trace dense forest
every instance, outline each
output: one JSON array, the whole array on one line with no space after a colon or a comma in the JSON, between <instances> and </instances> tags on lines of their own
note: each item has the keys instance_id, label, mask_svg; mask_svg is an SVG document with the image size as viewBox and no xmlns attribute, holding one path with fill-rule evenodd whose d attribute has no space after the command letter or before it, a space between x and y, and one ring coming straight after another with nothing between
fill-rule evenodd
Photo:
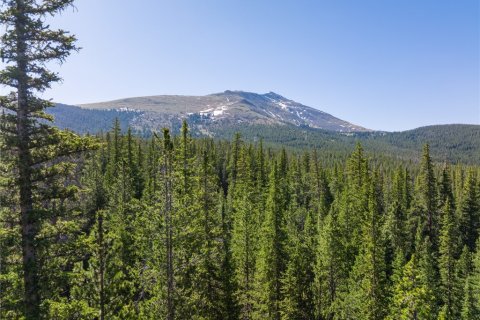
<instances>
[{"instance_id":1,"label":"dense forest","mask_svg":"<svg viewBox=\"0 0 480 320\"><path fill-rule=\"evenodd\" d=\"M0 72L0 83L12 92L0 98L0 319L326 319L480 319L480 168L475 160L450 164L432 160L429 144L425 144L416 161L365 152L360 143L349 154L332 152L328 145L315 145L302 148L271 148L261 141L249 141L237 133L229 140L193 137L185 121L176 133L165 129L146 138L134 134L117 119L108 132L94 136L77 134L54 127L52 116L45 111L54 104L40 97L61 77L46 67L53 62L63 62L76 47L76 37L64 30L51 29L46 18L60 13L73 5L73 0L5 0L1 2L0 23L6 28L0 37L2 62L6 65ZM474 128L467 135L476 136Z\"/></svg>"},{"instance_id":2,"label":"dense forest","mask_svg":"<svg viewBox=\"0 0 480 320\"><path fill-rule=\"evenodd\" d=\"M427 142L432 147L431 154L433 160L441 162L475 164L480 163L480 125L463 125L457 124L429 126L401 132L385 132L381 131L363 132L337 132L314 128L305 125L299 126L286 123L282 125L266 125L243 123L224 123L217 121L207 121L196 115L189 115L187 119L192 137L211 137L221 140L229 140L236 132L240 133L245 141L252 142L263 139L265 146L277 148L287 147L298 151L316 148L326 149L336 154L344 157L354 150L356 144L360 142L366 151L381 156L390 156L396 158L418 160L418 150ZM55 117L56 124L59 128L68 129L80 134L95 134L108 131L113 121L117 118L123 131L130 126L136 136L151 137L154 125L140 128L135 119L144 112L138 111L121 111L113 109L89 109L59 104L52 108L48 108L47 112ZM182 124L180 117L165 122L165 126L169 127L172 134L179 135Z\"/></svg>"},{"instance_id":3,"label":"dense forest","mask_svg":"<svg viewBox=\"0 0 480 320\"><path fill-rule=\"evenodd\" d=\"M35 241L38 258L38 287L41 317L51 319L439 319L477 319L480 315L480 252L477 248L480 223L480 168L431 163L428 144L424 148L421 163L378 161L369 158L360 145L345 161L326 158L321 148L299 153L264 148L261 141L255 144L245 143L239 134L230 142L215 142L211 139L192 139L185 122L180 135L172 137L167 129L147 140L122 132L117 121L111 131L98 137L96 149L70 159L74 168L65 169L63 178L39 183L34 192L39 231ZM0 318L17 319L22 317L22 278L20 237L15 188L11 188L11 172L3 163L1 197ZM43 201L45 190L51 193L65 187L64 192Z\"/></svg>"}]
</instances>

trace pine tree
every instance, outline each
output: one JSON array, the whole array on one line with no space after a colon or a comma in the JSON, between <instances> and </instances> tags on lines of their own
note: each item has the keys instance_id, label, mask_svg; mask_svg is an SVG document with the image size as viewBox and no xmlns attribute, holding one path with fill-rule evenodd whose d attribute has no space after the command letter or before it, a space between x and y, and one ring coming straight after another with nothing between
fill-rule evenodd
<instances>
[{"instance_id":1,"label":"pine tree","mask_svg":"<svg viewBox=\"0 0 480 320\"><path fill-rule=\"evenodd\" d=\"M202 305L200 294L196 288L197 276L201 255L203 232L203 226L201 220L201 197L199 194L197 185L199 185L198 178L199 172L195 170L198 166L197 160L193 152L193 148L192 141L187 123L183 121L179 139L175 141L179 145L175 149L175 153L172 165L172 180L175 180L173 191L173 204L175 213L172 217L172 226L174 237L172 245L175 252L174 263L179 266L176 270L175 274L176 296L177 303L176 312L176 316L182 318L189 318L193 316L198 308Z\"/></svg>"},{"instance_id":2,"label":"pine tree","mask_svg":"<svg viewBox=\"0 0 480 320\"><path fill-rule=\"evenodd\" d=\"M217 185L213 169L212 159L213 155L212 150L212 146L206 146L202 153L201 164L201 169L199 177L199 195L198 200L200 204L200 213L199 226L201 226L200 239L199 237L200 251L199 260L195 282L197 294L199 295L199 305L197 309L196 315L206 319L223 319L224 310L220 300L222 296L220 279L221 259L221 244L218 240L221 233L221 219L218 208L216 204L217 196Z\"/></svg>"},{"instance_id":3,"label":"pine tree","mask_svg":"<svg viewBox=\"0 0 480 320\"><path fill-rule=\"evenodd\" d=\"M144 186L144 178L140 172L140 168L142 164L143 159L143 155L140 142L137 147L135 146L136 142L133 136L131 128L129 126L127 133L127 157L128 171L130 175L132 194L133 198L139 199L142 197Z\"/></svg>"},{"instance_id":4,"label":"pine tree","mask_svg":"<svg viewBox=\"0 0 480 320\"><path fill-rule=\"evenodd\" d=\"M314 184L313 188L314 200L313 200L317 207L319 217L322 221L328 213L331 204L333 200L333 196L330 190L325 172L320 165L318 158L317 149L314 149L313 156L313 166Z\"/></svg>"},{"instance_id":5,"label":"pine tree","mask_svg":"<svg viewBox=\"0 0 480 320\"><path fill-rule=\"evenodd\" d=\"M259 251L257 261L257 271L255 279L256 287L257 303L255 307L255 319L280 319L280 305L282 298L281 276L285 269L285 240L283 208L286 199L282 199L283 194L281 182L279 178L279 171L285 174L286 170L285 158L283 155L279 165L274 164L271 171L269 181L269 190L265 216L260 233L259 246Z\"/></svg>"},{"instance_id":6,"label":"pine tree","mask_svg":"<svg viewBox=\"0 0 480 320\"><path fill-rule=\"evenodd\" d=\"M53 1L39 1L9 0L3 2L0 21L6 28L1 38L2 46L1 56L6 66L0 73L0 83L14 89L9 95L1 97L0 105L9 111L3 116L1 130L4 141L2 152L10 154L9 161L13 162L18 170L15 178L15 185L19 195L19 210L22 238L22 256L24 293L23 298L25 319L37 319L45 312L40 309L44 299L41 288L46 282L41 283L40 274L42 267L40 263L43 258L39 256L39 245L37 237L42 228L45 209L42 205L47 202L50 204L67 199L75 193L76 187L62 185L59 181L54 181L56 176L62 181L67 180L64 173L73 171L74 166L69 157L92 146L90 139L82 139L70 132L59 130L49 124L53 118L45 113L45 109L52 106L51 102L37 97L61 78L57 74L47 69L46 64L50 62L63 62L71 52L77 50L74 36L63 30L52 30L45 20L48 15L54 16L72 5L73 0ZM49 211L57 215L59 211Z\"/></svg>"},{"instance_id":7,"label":"pine tree","mask_svg":"<svg viewBox=\"0 0 480 320\"><path fill-rule=\"evenodd\" d=\"M465 282L463 302L461 312L461 320L476 320L480 319L480 300L475 295L475 290L473 287L473 283L468 276Z\"/></svg>"},{"instance_id":8,"label":"pine tree","mask_svg":"<svg viewBox=\"0 0 480 320\"><path fill-rule=\"evenodd\" d=\"M289 260L287 262L286 269L282 277L282 291L283 299L281 303L281 313L282 319L314 319L315 316L313 284L314 280L315 246L316 226L312 213L309 214L303 207L292 211L294 213L287 222L288 228L288 243L287 248Z\"/></svg>"},{"instance_id":9,"label":"pine tree","mask_svg":"<svg viewBox=\"0 0 480 320\"><path fill-rule=\"evenodd\" d=\"M105 319L106 309L105 270L105 261L107 245L105 239L105 232L104 223L105 215L108 204L108 193L106 189L104 177L104 172L102 172L102 152L100 155L91 159L85 170L84 185L88 187L90 191L88 200L86 205L91 219L87 228L87 233L90 237L91 245L91 251L83 261L83 271L89 279L83 283L85 289L88 284L92 286L89 290L82 290L86 297L84 298L95 301L91 305L97 306L100 320ZM95 272L99 275L95 278Z\"/></svg>"},{"instance_id":10,"label":"pine tree","mask_svg":"<svg viewBox=\"0 0 480 320\"><path fill-rule=\"evenodd\" d=\"M467 176L466 182L464 186L462 200L459 206L459 217L460 237L463 243L468 246L469 250L473 253L475 246L475 244L478 238L480 223L480 196L477 187L477 182L474 174L471 170Z\"/></svg>"},{"instance_id":11,"label":"pine tree","mask_svg":"<svg viewBox=\"0 0 480 320\"><path fill-rule=\"evenodd\" d=\"M420 227L422 239L417 239L418 242L428 236L430 240L428 241L433 245L434 249L438 247L438 240L439 220L437 208L437 199L436 180L434 174L434 167L430 155L429 146L427 143L424 147L420 170L419 179L417 186L417 204L420 216L419 227Z\"/></svg>"},{"instance_id":12,"label":"pine tree","mask_svg":"<svg viewBox=\"0 0 480 320\"><path fill-rule=\"evenodd\" d=\"M416 252L418 254L419 266L420 271L422 275L423 283L431 294L432 300L430 307L430 311L433 316L438 316L439 311L442 301L441 284L441 280L439 268L439 262L438 251L434 250L434 246L431 242L429 237L427 236L419 246Z\"/></svg>"},{"instance_id":13,"label":"pine tree","mask_svg":"<svg viewBox=\"0 0 480 320\"><path fill-rule=\"evenodd\" d=\"M467 277L465 283L461 316L462 319L480 319L480 241L478 241L476 250L475 254L473 258L473 267L470 274Z\"/></svg>"},{"instance_id":14,"label":"pine tree","mask_svg":"<svg viewBox=\"0 0 480 320\"><path fill-rule=\"evenodd\" d=\"M175 286L174 263L173 224L173 151L174 149L169 130L167 129L163 129L163 180L164 186L163 190L164 194L164 206L163 211L165 231L166 267L166 274L167 290L166 297L167 311L166 318L169 320L173 320L175 317Z\"/></svg>"},{"instance_id":15,"label":"pine tree","mask_svg":"<svg viewBox=\"0 0 480 320\"><path fill-rule=\"evenodd\" d=\"M447 200L450 201L450 205L454 208L455 208L454 198L452 188L452 183L450 175L450 169L449 167L446 163L443 168L439 185L439 207L443 209Z\"/></svg>"},{"instance_id":16,"label":"pine tree","mask_svg":"<svg viewBox=\"0 0 480 320\"><path fill-rule=\"evenodd\" d=\"M335 314L334 308L338 293L346 284L348 275L347 254L344 238L344 231L340 225L338 215L339 217L339 199L336 199L332 204L330 211L321 225L319 225L318 236L318 245L316 251L315 276L315 296L316 314L319 319L332 319Z\"/></svg>"},{"instance_id":17,"label":"pine tree","mask_svg":"<svg viewBox=\"0 0 480 320\"><path fill-rule=\"evenodd\" d=\"M222 231L221 240L223 244L222 248L220 277L222 292L221 302L223 311L223 319L238 319L238 306L236 296L235 298L236 287L234 279L234 269L232 259L231 240L229 222L226 212L225 198L222 191L220 195L220 207Z\"/></svg>"},{"instance_id":18,"label":"pine tree","mask_svg":"<svg viewBox=\"0 0 480 320\"><path fill-rule=\"evenodd\" d=\"M119 119L115 118L111 134L109 133L108 137L113 137L107 140L108 144L108 159L106 171L106 179L109 184L113 183L117 174L121 169L122 154L123 144L122 136Z\"/></svg>"},{"instance_id":19,"label":"pine tree","mask_svg":"<svg viewBox=\"0 0 480 320\"><path fill-rule=\"evenodd\" d=\"M251 319L253 310L254 300L254 290L255 262L257 254L258 236L259 210L258 202L259 198L257 195L253 179L252 164L249 154L244 148L239 161L239 173L235 187L233 205L232 256L235 266L235 277L237 285L237 297L241 310L240 318L245 319Z\"/></svg>"},{"instance_id":20,"label":"pine tree","mask_svg":"<svg viewBox=\"0 0 480 320\"><path fill-rule=\"evenodd\" d=\"M359 245L362 241L362 229L358 226L361 226L366 218L366 212L368 212L368 198L370 175L369 163L365 157L362 146L359 143L356 148L347 161L346 168L346 182L342 194L342 206L339 212L339 223L343 226L345 234L350 236L344 240L348 241L346 247L349 259L347 263L349 269L355 262L355 258L359 250Z\"/></svg>"},{"instance_id":21,"label":"pine tree","mask_svg":"<svg viewBox=\"0 0 480 320\"><path fill-rule=\"evenodd\" d=\"M419 263L415 254L413 254L410 260L405 266L401 275L394 284L393 297L391 303L391 311L387 318L392 320L425 319L434 319L431 308L433 299L432 294L425 282L426 281L420 270Z\"/></svg>"},{"instance_id":22,"label":"pine tree","mask_svg":"<svg viewBox=\"0 0 480 320\"><path fill-rule=\"evenodd\" d=\"M229 173L229 183L231 184L235 184L238 172L238 163L240 155L240 148L242 144L241 135L237 132L234 137L234 139L232 143L231 154L228 171Z\"/></svg>"},{"instance_id":23,"label":"pine tree","mask_svg":"<svg viewBox=\"0 0 480 320\"><path fill-rule=\"evenodd\" d=\"M409 252L410 244L408 243L407 224L408 197L408 190L406 187L404 174L407 174L401 167L395 174L393 181L392 195L390 204L386 215L386 219L384 227L386 239L387 268L391 266L396 255L400 254L405 257L406 257Z\"/></svg>"},{"instance_id":24,"label":"pine tree","mask_svg":"<svg viewBox=\"0 0 480 320\"><path fill-rule=\"evenodd\" d=\"M447 198L445 202L441 229L440 232L440 242L439 251L440 255L439 262L441 281L442 294L444 309L444 319L458 319L459 315L460 303L459 298L461 290L457 277L456 262L455 258L458 250L456 224L454 220L454 211L448 198Z\"/></svg>"},{"instance_id":25,"label":"pine tree","mask_svg":"<svg viewBox=\"0 0 480 320\"><path fill-rule=\"evenodd\" d=\"M386 272L384 242L382 233L383 213L383 208L381 192L378 183L378 174L375 174L369 188L368 210L362 228L362 242L360 246L360 250L350 275L349 284L349 290L341 304L339 312L342 318L351 319L361 318L370 319L383 319L387 311L387 299L388 295L386 279Z\"/></svg>"},{"instance_id":26,"label":"pine tree","mask_svg":"<svg viewBox=\"0 0 480 320\"><path fill-rule=\"evenodd\" d=\"M154 203L156 193L159 188L159 176L160 172L158 162L160 157L157 142L157 136L153 135L148 145L148 150L146 158L146 166L144 170L146 173L146 178L144 195L142 200L147 202L150 204Z\"/></svg>"}]
</instances>

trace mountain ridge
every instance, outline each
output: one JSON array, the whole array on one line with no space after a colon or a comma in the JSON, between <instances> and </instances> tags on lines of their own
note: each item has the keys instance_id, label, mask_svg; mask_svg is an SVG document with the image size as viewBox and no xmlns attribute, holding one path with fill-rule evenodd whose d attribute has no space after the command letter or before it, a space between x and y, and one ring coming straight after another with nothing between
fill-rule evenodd
<instances>
[{"instance_id":1,"label":"mountain ridge","mask_svg":"<svg viewBox=\"0 0 480 320\"><path fill-rule=\"evenodd\" d=\"M260 94L249 92L228 90L223 92L202 96L166 95L125 98L105 102L85 104L74 106L59 104L47 111L55 117L55 124L62 128L70 129L82 134L88 133L93 134L110 130L115 119L119 120L122 131L130 127L136 135L150 136L152 132L159 132L165 127L169 127L174 135L179 133L183 120L187 120L193 136L206 136L218 139L230 139L237 131L248 141L257 141L261 138L266 144L297 149L316 147L326 150L351 150L358 141L372 152L384 153L403 158L414 159L422 145L427 142L431 145L433 158L439 161L474 163L480 163L480 125L466 125L458 124L426 126L408 130L394 132L369 130L337 118L329 114L286 98L274 92Z\"/></svg>"},{"instance_id":2,"label":"mountain ridge","mask_svg":"<svg viewBox=\"0 0 480 320\"><path fill-rule=\"evenodd\" d=\"M81 104L77 106L85 109L100 110L136 111L142 113L131 126L141 129L149 128L154 130L160 127L169 127L180 120L185 119L194 126L208 127L211 123L223 123L227 125L234 123L265 124L290 124L298 126L308 126L314 128L340 132L359 132L372 131L363 127L338 118L321 110L296 102L272 91L264 94L260 94L251 92L226 90L227 91L201 96L171 95L160 95L133 97L95 103Z\"/></svg>"}]
</instances>

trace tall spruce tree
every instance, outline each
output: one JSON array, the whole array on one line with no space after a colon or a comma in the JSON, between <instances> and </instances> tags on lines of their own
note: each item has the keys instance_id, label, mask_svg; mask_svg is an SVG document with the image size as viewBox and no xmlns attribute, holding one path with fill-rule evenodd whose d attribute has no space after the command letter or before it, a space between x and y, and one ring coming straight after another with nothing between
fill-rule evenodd
<instances>
[{"instance_id":1,"label":"tall spruce tree","mask_svg":"<svg viewBox=\"0 0 480 320\"><path fill-rule=\"evenodd\" d=\"M163 213L164 219L166 258L166 278L167 286L166 290L167 320L173 320L175 317L175 292L174 247L173 240L174 242L173 207L173 185L174 181L173 174L173 164L174 158L173 154L174 148L173 142L170 135L170 131L166 127L163 131L163 162L164 204Z\"/></svg>"},{"instance_id":2,"label":"tall spruce tree","mask_svg":"<svg viewBox=\"0 0 480 320\"><path fill-rule=\"evenodd\" d=\"M439 217L438 213L436 180L434 173L434 168L430 154L430 149L428 143L423 147L423 152L420 171L418 179L417 190L417 198L416 200L418 208L419 220L420 218L419 224L421 239L417 239L417 241L423 241L424 237L429 237L429 241L436 249L438 245Z\"/></svg>"},{"instance_id":3,"label":"tall spruce tree","mask_svg":"<svg viewBox=\"0 0 480 320\"><path fill-rule=\"evenodd\" d=\"M173 199L175 215L172 219L172 226L175 230L174 234L175 238L172 245L175 252L174 262L179 266L176 270L175 278L175 282L177 293L177 301L176 316L182 318L188 318L192 317L196 309L201 304L198 299L200 298L199 293L195 288L196 277L196 270L199 266L198 261L201 257L201 250L202 244L201 237L202 233L200 197L197 190L198 179L196 157L193 152L193 148L192 141L187 122L183 121L179 139L175 139L176 147L172 165L174 170L172 179L176 182L173 188L174 199ZM195 297L193 300L186 297Z\"/></svg>"},{"instance_id":4,"label":"tall spruce tree","mask_svg":"<svg viewBox=\"0 0 480 320\"><path fill-rule=\"evenodd\" d=\"M315 319L314 296L314 281L315 247L316 225L313 217L313 213L309 213L303 208L294 209L287 222L288 228L288 243L286 248L289 258L286 265L286 269L282 277L282 292L281 313L282 319Z\"/></svg>"},{"instance_id":5,"label":"tall spruce tree","mask_svg":"<svg viewBox=\"0 0 480 320\"><path fill-rule=\"evenodd\" d=\"M409 205L406 200L408 191L405 184L405 179L404 175L407 174L401 167L396 172L393 180L392 195L387 210L384 229L386 239L385 243L387 269L389 269L389 274L392 274L394 261L397 255L402 255L401 260L403 261L407 255L410 246L407 241L408 239L406 224L407 220L407 212L409 208Z\"/></svg>"},{"instance_id":6,"label":"tall spruce tree","mask_svg":"<svg viewBox=\"0 0 480 320\"><path fill-rule=\"evenodd\" d=\"M365 219L362 226L362 241L360 245L360 250L350 275L348 291L343 299L339 312L342 318L349 319L363 318L368 319L383 319L387 313L388 307L388 298L389 294L387 289L385 257L385 248L382 229L383 221L383 207L381 191L378 179L378 174L375 174L371 182L369 182L368 201L368 210L365 214Z\"/></svg>"},{"instance_id":7,"label":"tall spruce tree","mask_svg":"<svg viewBox=\"0 0 480 320\"><path fill-rule=\"evenodd\" d=\"M346 166L346 181L344 189L342 191L342 205L339 212L339 221L345 231L349 236L345 239L347 243L346 248L349 253L348 256L349 260L347 261L349 269L355 262L355 258L359 250L359 245L362 240L362 231L360 227L363 223L366 217L366 212L368 212L368 194L370 174L369 163L364 154L363 148L359 143L353 153L348 158Z\"/></svg>"},{"instance_id":8,"label":"tall spruce tree","mask_svg":"<svg viewBox=\"0 0 480 320\"><path fill-rule=\"evenodd\" d=\"M440 231L440 240L439 251L440 255L439 260L443 305L442 314L444 319L459 319L461 287L458 278L456 258L458 254L458 238L454 212L449 199L447 198L444 204L442 223Z\"/></svg>"},{"instance_id":9,"label":"tall spruce tree","mask_svg":"<svg viewBox=\"0 0 480 320\"><path fill-rule=\"evenodd\" d=\"M270 173L268 197L266 207L266 211L260 233L259 244L259 251L257 259L257 270L255 278L256 294L255 319L268 319L277 320L281 318L280 305L282 298L282 289L281 278L285 268L286 257L285 252L284 208L285 199L283 199L282 186L279 176L279 172L286 172L285 156L281 156L280 164L274 164Z\"/></svg>"},{"instance_id":10,"label":"tall spruce tree","mask_svg":"<svg viewBox=\"0 0 480 320\"><path fill-rule=\"evenodd\" d=\"M225 311L221 299L222 295L221 276L221 243L219 240L221 233L221 220L220 211L216 202L218 198L218 185L213 168L213 162L214 148L207 144L201 152L200 165L200 172L198 181L199 185L199 191L198 200L200 205L199 230L198 236L199 240L199 259L195 281L195 293L199 298L196 316L206 319L224 319Z\"/></svg>"},{"instance_id":11,"label":"tall spruce tree","mask_svg":"<svg viewBox=\"0 0 480 320\"><path fill-rule=\"evenodd\" d=\"M467 176L463 191L462 199L458 209L459 217L460 237L465 245L467 245L470 251L473 252L478 238L480 223L480 193L477 186L477 180L473 171L470 171Z\"/></svg>"},{"instance_id":12,"label":"tall spruce tree","mask_svg":"<svg viewBox=\"0 0 480 320\"><path fill-rule=\"evenodd\" d=\"M71 52L76 50L75 37L64 30L53 30L46 21L48 16L53 16L72 6L73 0L38 1L34 0L4 0L1 8L0 21L6 29L1 38L1 56L6 66L0 73L0 84L14 89L9 95L0 97L0 106L8 110L3 116L1 130L4 140L2 152L8 153L17 170L13 178L19 195L18 205L21 226L23 277L24 294L23 298L25 319L37 319L45 313L41 308L44 299L41 288L43 284L39 277L42 266L40 262L38 236L44 222L46 201L50 204L69 198L75 193L75 187L54 183L53 179L73 170L72 155L91 147L90 139L82 139L70 132L58 130L48 122L54 119L45 112L45 108L53 106L51 102L39 98L39 94L50 88L52 84L60 80L58 74L48 70L47 64L51 62L64 62ZM49 185L45 183L46 179L50 181Z\"/></svg>"},{"instance_id":13,"label":"tall spruce tree","mask_svg":"<svg viewBox=\"0 0 480 320\"><path fill-rule=\"evenodd\" d=\"M443 209L447 200L450 201L450 206L454 208L455 208L454 197L452 187L452 183L450 175L450 168L447 163L443 167L439 183L439 207Z\"/></svg>"},{"instance_id":14,"label":"tall spruce tree","mask_svg":"<svg viewBox=\"0 0 480 320\"><path fill-rule=\"evenodd\" d=\"M259 202L260 198L256 192L255 183L253 177L251 155L243 147L239 161L239 172L237 179L232 207L233 211L232 248L232 257L235 264L235 278L237 285L237 297L240 309L242 319L251 319L252 317L254 302L254 286L255 266L257 254L259 219Z\"/></svg>"},{"instance_id":15,"label":"tall spruce tree","mask_svg":"<svg viewBox=\"0 0 480 320\"><path fill-rule=\"evenodd\" d=\"M335 315L335 305L340 289L345 287L348 275L347 254L344 231L339 221L339 212L340 200L336 199L332 204L330 210L323 223L318 225L318 244L316 250L315 275L314 289L315 295L315 312L317 317L321 319L332 319Z\"/></svg>"}]
</instances>

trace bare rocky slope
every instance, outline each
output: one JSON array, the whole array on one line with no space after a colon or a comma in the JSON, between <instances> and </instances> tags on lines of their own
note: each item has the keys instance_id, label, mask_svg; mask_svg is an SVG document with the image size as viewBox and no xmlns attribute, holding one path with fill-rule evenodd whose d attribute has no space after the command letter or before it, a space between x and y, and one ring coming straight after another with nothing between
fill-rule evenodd
<instances>
[{"instance_id":1,"label":"bare rocky slope","mask_svg":"<svg viewBox=\"0 0 480 320\"><path fill-rule=\"evenodd\" d=\"M158 130L164 127L174 127L185 118L191 126L203 133L208 134L211 125L218 126L235 124L276 125L287 124L297 126L302 126L339 132L363 132L368 130L362 127L337 118L327 113L291 100L272 92L262 94L240 91L224 91L226 92L202 96L188 96L166 95L129 98L105 102L80 105L82 109L99 110L106 110L129 113L133 115L130 120L130 126L138 131L151 130Z\"/></svg>"}]
</instances>

